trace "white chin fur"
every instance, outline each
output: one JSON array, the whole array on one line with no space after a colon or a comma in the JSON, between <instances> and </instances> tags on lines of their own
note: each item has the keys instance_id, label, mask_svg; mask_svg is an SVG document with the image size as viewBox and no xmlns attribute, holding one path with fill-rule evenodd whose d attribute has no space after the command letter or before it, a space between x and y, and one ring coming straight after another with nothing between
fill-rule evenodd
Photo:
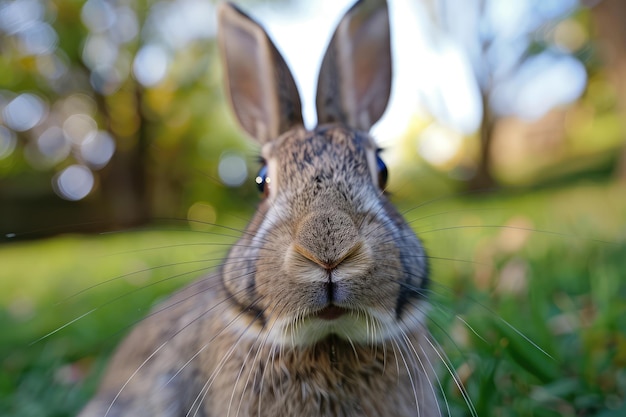
<instances>
[{"instance_id":1,"label":"white chin fur","mask_svg":"<svg viewBox=\"0 0 626 417\"><path fill-rule=\"evenodd\" d=\"M332 320L326 320L309 316L297 319L278 319L271 328L269 339L283 346L294 347L311 346L331 335L335 335L351 343L365 345L375 345L387 340L402 332L401 325L390 315L377 312L366 313L357 311L352 311Z\"/></svg>"}]
</instances>

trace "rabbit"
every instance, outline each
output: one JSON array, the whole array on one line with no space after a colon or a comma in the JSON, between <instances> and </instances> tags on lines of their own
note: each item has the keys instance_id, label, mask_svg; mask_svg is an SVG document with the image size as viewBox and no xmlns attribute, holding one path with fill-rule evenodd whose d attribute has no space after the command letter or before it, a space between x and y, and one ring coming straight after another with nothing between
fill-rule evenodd
<instances>
[{"instance_id":1,"label":"rabbit","mask_svg":"<svg viewBox=\"0 0 626 417\"><path fill-rule=\"evenodd\" d=\"M436 351L426 324L429 271L424 246L385 195L387 170L368 131L386 109L391 87L390 31L387 5L384 0L360 0L341 18L322 61L316 97L318 124L312 131L304 127L298 90L286 63L262 27L233 4L221 4L218 13L219 25L218 40L224 66L226 92L239 125L261 146L264 165L256 179L265 196L240 239L231 248L218 271L189 285L159 306L129 334L113 356L97 394L82 411L80 417L269 416L442 416L437 400Z\"/></svg>"}]
</instances>

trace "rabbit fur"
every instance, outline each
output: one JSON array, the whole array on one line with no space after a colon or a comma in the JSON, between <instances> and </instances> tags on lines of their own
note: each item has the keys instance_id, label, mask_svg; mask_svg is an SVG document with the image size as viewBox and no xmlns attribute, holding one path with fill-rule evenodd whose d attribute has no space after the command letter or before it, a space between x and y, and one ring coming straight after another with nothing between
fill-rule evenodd
<instances>
[{"instance_id":1,"label":"rabbit fur","mask_svg":"<svg viewBox=\"0 0 626 417\"><path fill-rule=\"evenodd\" d=\"M266 196L239 241L233 245L218 271L193 283L167 300L131 332L115 353L97 394L81 413L80 417L271 416L440 416L435 393L434 350L425 322L427 303L423 295L429 279L426 255L420 241L385 196L376 143L367 132L384 112L390 92L391 66L387 4L380 0L361 0L345 14L332 38L322 64L317 91L318 126L310 132L303 125L299 94L288 67L262 27L233 5L225 4L219 8L219 42L225 68L226 88L235 114L242 128L260 144L267 171Z\"/></svg>"}]
</instances>

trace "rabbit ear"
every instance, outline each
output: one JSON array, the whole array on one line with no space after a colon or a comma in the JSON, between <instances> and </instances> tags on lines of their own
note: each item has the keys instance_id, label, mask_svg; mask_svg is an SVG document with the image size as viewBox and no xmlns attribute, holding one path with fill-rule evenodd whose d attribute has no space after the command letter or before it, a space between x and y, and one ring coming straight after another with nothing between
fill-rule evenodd
<instances>
[{"instance_id":1,"label":"rabbit ear","mask_svg":"<svg viewBox=\"0 0 626 417\"><path fill-rule=\"evenodd\" d=\"M300 99L295 82L284 60L262 27L248 16L232 4L221 4L219 11L219 42L224 68L226 89L234 112L240 124L250 135L261 143L265 143L276 138L282 133L297 125L303 125Z\"/></svg>"},{"instance_id":2,"label":"rabbit ear","mask_svg":"<svg viewBox=\"0 0 626 417\"><path fill-rule=\"evenodd\" d=\"M318 124L338 122L359 130L368 131L384 112L389 98L391 86L391 60L388 9L385 0L359 0L344 16L336 29L324 58L319 76L316 101L318 118Z\"/></svg>"}]
</instances>

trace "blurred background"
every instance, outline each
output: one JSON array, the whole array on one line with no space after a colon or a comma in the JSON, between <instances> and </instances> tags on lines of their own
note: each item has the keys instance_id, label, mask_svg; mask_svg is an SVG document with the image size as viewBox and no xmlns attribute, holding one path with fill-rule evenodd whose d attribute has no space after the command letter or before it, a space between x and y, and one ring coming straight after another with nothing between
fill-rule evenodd
<instances>
[{"instance_id":1,"label":"blurred background","mask_svg":"<svg viewBox=\"0 0 626 417\"><path fill-rule=\"evenodd\" d=\"M0 229L10 234L47 235L66 227L79 230L108 230L143 224L157 217L194 216L193 204L210 199L214 213L233 209L232 203L253 194L251 186L240 187L257 168L256 149L245 141L224 104L219 61L215 53L215 3L201 0L155 1L58 1L20 0L0 2L0 211ZM397 176L428 176L430 187L419 189L422 196L447 190L487 189L503 185L534 185L590 174L625 178L624 86L625 38L623 2L615 0L582 2L574 0L497 2L491 1L399 0L391 3L395 75L391 106L374 132ZM325 0L314 2L278 0L240 3L266 24L295 72L304 100L306 120L314 126L313 95L321 54L339 17L351 2ZM228 186L239 188L237 199L226 198Z\"/></svg>"},{"instance_id":2,"label":"blurred background","mask_svg":"<svg viewBox=\"0 0 626 417\"><path fill-rule=\"evenodd\" d=\"M435 295L443 298L433 313L441 344L451 348L450 361L468 386L474 405L469 406L460 391L448 395L454 415L470 415L474 406L480 415L624 415L626 388L626 296L625 271L626 205L626 2L619 0L390 0L395 83L388 111L373 131L389 167L392 195L434 254ZM179 274L202 273L205 267L188 265L206 252L192 253L190 245L204 245L210 231L213 241L234 238L213 223L241 229L259 199L253 179L258 167L258 148L244 137L225 104L220 63L215 48L215 2L207 0L0 0L0 284L0 324L3 329L0 415L73 415L92 390L106 357L127 326L143 315L154 298L182 284L169 282L178 272L161 271L165 265L185 265ZM348 0L244 0L237 2L266 26L294 72L301 92L307 125L314 126L313 94L322 53L340 16L353 3ZM74 320L92 310L99 310L75 327ZM124 322L105 339L116 317ZM125 287L102 285L110 281L124 281ZM460 314L473 326L458 326ZM21 349L50 332L54 333L26 349ZM112 302L133 292L138 298ZM444 379L441 384L454 390L454 381ZM509 328L504 319L521 321ZM68 326L76 329L57 338ZM153 282L167 281L153 291ZM101 311L111 303L115 311Z\"/></svg>"}]
</instances>

